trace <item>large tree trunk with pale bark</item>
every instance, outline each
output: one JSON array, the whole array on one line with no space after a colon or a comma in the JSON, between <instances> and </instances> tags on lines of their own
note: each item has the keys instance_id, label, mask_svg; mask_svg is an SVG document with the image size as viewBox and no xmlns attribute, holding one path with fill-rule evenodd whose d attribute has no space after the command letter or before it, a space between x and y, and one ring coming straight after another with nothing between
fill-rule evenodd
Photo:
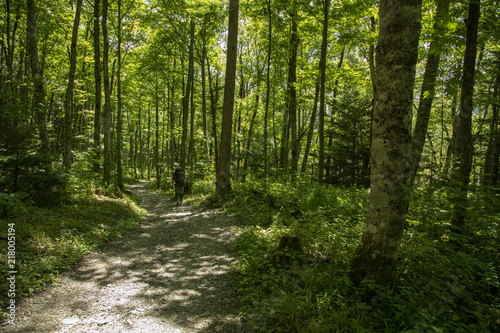
<instances>
[{"instance_id":1,"label":"large tree trunk with pale bark","mask_svg":"<svg viewBox=\"0 0 500 333\"><path fill-rule=\"evenodd\" d=\"M371 182L369 208L362 237L351 264L352 272L351 277L356 283L365 278L375 281L380 284L389 284L393 281L396 255L400 245L408 208L408 202L406 198L405 187L408 183L411 169L410 158L411 136L411 120L417 51L421 24L421 0L381 0L379 13L380 21L379 37L377 46L375 84L377 88L374 98L374 108L372 124L371 168Z\"/></svg>"}]
</instances>

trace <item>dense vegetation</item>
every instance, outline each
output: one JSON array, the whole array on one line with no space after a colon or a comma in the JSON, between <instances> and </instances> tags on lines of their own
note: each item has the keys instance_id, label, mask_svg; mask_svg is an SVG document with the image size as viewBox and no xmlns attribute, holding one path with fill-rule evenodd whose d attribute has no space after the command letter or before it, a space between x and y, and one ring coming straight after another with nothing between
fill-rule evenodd
<instances>
[{"instance_id":1,"label":"dense vegetation","mask_svg":"<svg viewBox=\"0 0 500 333\"><path fill-rule=\"evenodd\" d=\"M467 229L465 245L459 252L454 249L454 235L449 228L449 216L452 208L449 191L438 184L410 194L412 201L397 266L397 278L391 286L379 286L368 280L357 286L352 283L348 275L350 261L363 229L363 220L367 210L368 192L362 188L327 187L307 182L291 185L250 181L236 187L231 199L225 203L225 209L245 221L234 247L240 261L235 269L237 285L244 307L244 313L250 326L257 331L297 332L494 332L500 328L498 278L500 263L498 248L498 226L500 221L497 208L490 194L484 192L475 194L473 211ZM280 239L284 236L295 236L301 240L301 251L280 253L278 249Z\"/></svg>"},{"instance_id":2,"label":"dense vegetation","mask_svg":"<svg viewBox=\"0 0 500 333\"><path fill-rule=\"evenodd\" d=\"M169 190L172 166L184 166L194 192L189 200L221 206L245 220L234 248L240 259L235 272L249 325L261 331L439 331L494 331L499 329L499 171L500 149L499 97L500 77L500 12L497 0L459 2L448 0L401 1L333 0L292 1L276 0L229 0L230 6L217 0L133 1L5 0L0 11L0 235L3 247L10 223L15 223L19 251L20 295L25 295L54 279L54 275L115 234L133 226L137 212L124 200L126 179L150 179L156 190ZM116 225L104 223L105 216L120 210ZM2 246L1 261L8 259Z\"/></svg>"}]
</instances>

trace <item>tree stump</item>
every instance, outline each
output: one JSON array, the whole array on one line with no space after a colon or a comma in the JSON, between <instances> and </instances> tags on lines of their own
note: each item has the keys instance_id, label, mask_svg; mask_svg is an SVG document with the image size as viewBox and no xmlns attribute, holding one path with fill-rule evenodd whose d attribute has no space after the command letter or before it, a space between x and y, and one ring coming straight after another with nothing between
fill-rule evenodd
<instances>
[{"instance_id":1,"label":"tree stump","mask_svg":"<svg viewBox=\"0 0 500 333\"><path fill-rule=\"evenodd\" d=\"M289 266L293 261L294 258L304 253L301 246L300 238L293 236L282 236L280 239L279 244L275 251L276 257L277 262L280 266L285 267Z\"/></svg>"}]
</instances>

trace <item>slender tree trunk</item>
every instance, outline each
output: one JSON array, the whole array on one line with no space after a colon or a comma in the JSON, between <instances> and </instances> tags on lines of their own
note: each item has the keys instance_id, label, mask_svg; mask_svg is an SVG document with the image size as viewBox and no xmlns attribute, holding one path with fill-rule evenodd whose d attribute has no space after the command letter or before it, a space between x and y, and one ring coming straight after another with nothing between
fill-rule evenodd
<instances>
[{"instance_id":1,"label":"slender tree trunk","mask_svg":"<svg viewBox=\"0 0 500 333\"><path fill-rule=\"evenodd\" d=\"M205 39L203 42L201 60L201 65L202 87L202 106L203 136L204 136L207 153L207 160L211 160L210 151L210 141L208 129L207 109L207 105L206 98L207 100L206 85L206 72L205 59L207 58L206 43Z\"/></svg>"},{"instance_id":2,"label":"slender tree trunk","mask_svg":"<svg viewBox=\"0 0 500 333\"><path fill-rule=\"evenodd\" d=\"M454 93L452 97L451 108L451 117L453 120L453 130L447 149L444 169L443 170L443 175L449 176L449 171L451 167L453 155L455 144L456 138L455 140L455 135L457 131L455 129L458 123L456 115L458 100L457 93ZM458 75L461 76L461 65L460 70Z\"/></svg>"},{"instance_id":3,"label":"slender tree trunk","mask_svg":"<svg viewBox=\"0 0 500 333\"><path fill-rule=\"evenodd\" d=\"M267 147L268 139L268 117L269 111L270 89L270 77L271 63L272 41L272 21L271 0L268 0L267 4L268 16L268 41L267 60L266 83L266 101L265 105L264 126L264 144L263 142L264 150L264 170L263 174L264 178L267 178L268 168L268 151Z\"/></svg>"},{"instance_id":4,"label":"slender tree trunk","mask_svg":"<svg viewBox=\"0 0 500 333\"><path fill-rule=\"evenodd\" d=\"M324 171L325 175L324 180L328 182L331 178L330 174L331 170L331 166L332 154L328 154L327 161L326 165L324 167ZM338 93L338 89L339 81L337 77L334 82L333 88L332 105L336 103ZM337 68L340 73L340 69L341 70L343 63L345 51L345 46L342 50ZM329 151L332 151L333 138L331 134L328 138L328 144L327 146ZM330 122L333 123L334 119L334 112L335 108L331 108L333 109L330 116ZM353 160L353 165L355 165L355 157Z\"/></svg>"},{"instance_id":5,"label":"slender tree trunk","mask_svg":"<svg viewBox=\"0 0 500 333\"><path fill-rule=\"evenodd\" d=\"M484 169L481 183L486 186L495 187L498 179L498 161L499 157L498 155L500 147L498 140L500 135L499 130L499 111L498 104L492 102L492 115L487 148L484 159ZM492 96L492 100L498 100L499 95L498 90L500 86L500 52L497 56L498 65L497 72L495 79L494 87Z\"/></svg>"},{"instance_id":6,"label":"slender tree trunk","mask_svg":"<svg viewBox=\"0 0 500 333\"><path fill-rule=\"evenodd\" d=\"M217 193L222 194L231 191L230 175L231 157L231 144L233 112L234 106L235 83L237 56L238 34L238 22L239 0L229 0L229 13L228 34L227 49L226 72L223 107L223 113L221 135L219 166L217 170L216 189Z\"/></svg>"},{"instance_id":7,"label":"slender tree trunk","mask_svg":"<svg viewBox=\"0 0 500 333\"><path fill-rule=\"evenodd\" d=\"M351 278L357 283L365 277L380 284L389 284L393 281L395 260L401 241L409 203L406 198L405 187L408 183L411 169L410 159L411 137L411 120L416 63L417 59L421 17L421 0L381 0L379 9L380 27L376 58L376 89L372 127L371 164L372 164L369 208L365 223L365 228L351 264L352 271Z\"/></svg>"},{"instance_id":8,"label":"slender tree trunk","mask_svg":"<svg viewBox=\"0 0 500 333\"><path fill-rule=\"evenodd\" d=\"M175 106L176 108L175 99L175 91L176 75L172 76L172 81L170 89L170 145L170 151L171 161L174 163L178 162L177 161L176 148L176 138L174 134L175 130ZM174 59L173 65L175 69L176 67L176 60L178 59Z\"/></svg>"},{"instance_id":9,"label":"slender tree trunk","mask_svg":"<svg viewBox=\"0 0 500 333\"><path fill-rule=\"evenodd\" d=\"M434 86L438 71L440 59L440 54L441 44L440 40L446 32L446 25L448 21L448 15L450 3L449 0L437 0L437 6L434 27L434 32L431 43L422 85L415 127L412 142L411 155L412 171L410 177L410 185L414 184L415 179L418 169L420 158L424 147L434 94Z\"/></svg>"},{"instance_id":10,"label":"slender tree trunk","mask_svg":"<svg viewBox=\"0 0 500 333\"><path fill-rule=\"evenodd\" d=\"M51 151L50 144L46 122L46 117L44 107L44 97L45 95L43 81L43 74L39 67L38 54L37 29L37 15L34 0L27 0L27 52L29 56L29 61L31 65L31 70L34 82L34 90L33 107L39 133L43 154L49 155ZM50 168L50 164L46 166Z\"/></svg>"},{"instance_id":11,"label":"slender tree trunk","mask_svg":"<svg viewBox=\"0 0 500 333\"><path fill-rule=\"evenodd\" d=\"M66 93L64 106L65 112L64 120L65 119L65 157L64 164L66 173L71 170L72 159L73 139L72 123L73 117L73 105L74 85L76 69L77 53L77 46L78 32L80 21L81 10L82 4L82 0L78 0L76 8L73 28L70 52L70 65L68 83Z\"/></svg>"},{"instance_id":12,"label":"slender tree trunk","mask_svg":"<svg viewBox=\"0 0 500 333\"><path fill-rule=\"evenodd\" d=\"M149 181L151 174L151 124L151 105L148 105L147 111L148 121L147 128L146 147L146 151L147 159L146 157L147 165L147 178Z\"/></svg>"},{"instance_id":13,"label":"slender tree trunk","mask_svg":"<svg viewBox=\"0 0 500 333\"><path fill-rule=\"evenodd\" d=\"M289 67L289 106L291 141L291 153L292 157L291 170L291 179L296 181L298 167L299 149L297 134L297 129L298 125L297 118L297 94L296 89L297 79L297 75L296 71L297 67L297 55L299 42L298 33L297 22L295 18L292 21L292 43L291 57Z\"/></svg>"},{"instance_id":14,"label":"slender tree trunk","mask_svg":"<svg viewBox=\"0 0 500 333\"><path fill-rule=\"evenodd\" d=\"M104 152L103 175L104 184L109 185L111 181L111 156L110 152L111 134L111 96L109 74L109 40L107 23L108 13L108 0L103 0L102 24L103 36L103 78L105 99L104 110Z\"/></svg>"},{"instance_id":15,"label":"slender tree trunk","mask_svg":"<svg viewBox=\"0 0 500 333\"><path fill-rule=\"evenodd\" d=\"M159 104L159 94L158 77L158 73L156 70L155 81L155 149L154 154L155 166L157 185L157 189L159 190L161 186L161 171L160 164L159 147L160 143L159 136L160 129Z\"/></svg>"},{"instance_id":16,"label":"slender tree trunk","mask_svg":"<svg viewBox=\"0 0 500 333\"><path fill-rule=\"evenodd\" d=\"M241 143L246 134L242 132L242 118L243 108L237 108L237 113L236 122L234 126L233 133L234 140L233 138L234 145L233 152L236 152L236 170L234 171L235 179L240 179L240 168L242 156L241 147ZM240 65L240 81L239 79L240 86L238 99L242 101L246 97L245 80L242 64L243 64L243 48L240 44L240 51L239 55Z\"/></svg>"},{"instance_id":17,"label":"slender tree trunk","mask_svg":"<svg viewBox=\"0 0 500 333\"><path fill-rule=\"evenodd\" d=\"M459 112L457 116L456 139L454 152L455 161L452 173L453 184L456 184L454 202L454 206L451 223L456 232L460 232L464 224L466 215L468 185L472 166L473 150L473 143L471 130L472 124L474 82L477 48L478 27L480 12L480 1L472 0L469 5L469 12L467 21L467 26L466 47L464 56L462 86L461 92Z\"/></svg>"},{"instance_id":18,"label":"slender tree trunk","mask_svg":"<svg viewBox=\"0 0 500 333\"><path fill-rule=\"evenodd\" d=\"M207 65L209 84L209 91L211 103L211 113L212 133L214 152L213 154L214 158L214 164L218 169L219 163L218 141L217 134L217 108L218 94L217 90L218 84L218 76L214 87L214 83L212 81L211 70L209 60L207 57Z\"/></svg>"},{"instance_id":19,"label":"slender tree trunk","mask_svg":"<svg viewBox=\"0 0 500 333\"><path fill-rule=\"evenodd\" d=\"M134 146L133 165L135 178L137 179L138 178L137 169L137 159L139 147L139 137L140 133L139 128L139 122L138 120L136 127L135 125L134 143L133 141Z\"/></svg>"},{"instance_id":20,"label":"slender tree trunk","mask_svg":"<svg viewBox=\"0 0 500 333\"><path fill-rule=\"evenodd\" d=\"M143 142L142 123L142 109L140 106L139 111L138 119L139 117L138 124L139 144L140 153L140 157L139 159L140 163L141 179L144 179L144 153Z\"/></svg>"},{"instance_id":21,"label":"slender tree trunk","mask_svg":"<svg viewBox=\"0 0 500 333\"><path fill-rule=\"evenodd\" d=\"M100 167L100 152L101 148L100 146L101 142L100 138L101 134L101 73L100 46L100 28L99 24L100 10L100 0L94 0L94 10L93 14L94 18L94 66L95 88L95 101L94 124L94 141L95 157L93 165L93 171L98 174Z\"/></svg>"},{"instance_id":22,"label":"slender tree trunk","mask_svg":"<svg viewBox=\"0 0 500 333\"><path fill-rule=\"evenodd\" d=\"M280 152L280 167L286 178L289 170L289 164L290 136L293 131L296 139L296 92L295 88L296 78L296 65L298 42L297 29L296 12L295 5L290 5L294 7L291 14L291 25L290 48L290 55L288 67L287 92L286 100L287 105L284 111ZM292 139L292 145L293 143L293 137Z\"/></svg>"},{"instance_id":23,"label":"slender tree trunk","mask_svg":"<svg viewBox=\"0 0 500 333\"><path fill-rule=\"evenodd\" d=\"M123 177L122 164L122 145L123 141L122 132L122 126L123 122L122 117L122 106L121 83L122 57L121 54L122 32L121 33L122 26L121 7L122 1L118 0L118 27L117 32L118 36L117 55L118 60L117 77L117 117L116 140L117 141L116 148L117 177L118 186L120 189L124 189Z\"/></svg>"},{"instance_id":24,"label":"slender tree trunk","mask_svg":"<svg viewBox=\"0 0 500 333\"><path fill-rule=\"evenodd\" d=\"M316 81L315 94L315 96L311 117L310 119L308 132L305 150L304 152L304 156L301 168L301 173L305 173L306 171L308 158L310 153L310 149L313 135L314 133L314 129L317 113L317 109L319 97L319 84L320 80L318 78Z\"/></svg>"},{"instance_id":25,"label":"slender tree trunk","mask_svg":"<svg viewBox=\"0 0 500 333\"><path fill-rule=\"evenodd\" d=\"M255 122L256 117L258 112L260 99L260 89L262 73L261 68L259 71L257 74L257 81L256 86L257 90L255 100L255 105L252 116L250 122L245 150L245 156L243 170L243 175L242 179L245 183L247 173L248 163L250 156L250 151L251 145L253 138L253 130ZM260 66L258 62L257 65L260 69Z\"/></svg>"},{"instance_id":26,"label":"slender tree trunk","mask_svg":"<svg viewBox=\"0 0 500 333\"><path fill-rule=\"evenodd\" d=\"M189 161L191 176L194 174L194 165L196 157L195 146L194 132L195 122L195 111L194 96L195 92L194 77L191 81L191 86L192 84L191 90L190 113L190 129L189 152Z\"/></svg>"},{"instance_id":27,"label":"slender tree trunk","mask_svg":"<svg viewBox=\"0 0 500 333\"><path fill-rule=\"evenodd\" d=\"M320 62L320 97L319 120L319 154L318 177L319 183L323 182L324 178L324 159L325 146L324 142L325 112L326 107L325 104L325 92L326 70L327 61L326 60L327 53L328 33L328 25L330 1L325 0L324 9L324 16L323 29Z\"/></svg>"},{"instance_id":28,"label":"slender tree trunk","mask_svg":"<svg viewBox=\"0 0 500 333\"><path fill-rule=\"evenodd\" d=\"M180 164L182 168L186 168L186 154L188 123L189 110L190 92L194 75L194 43L195 23L193 19L191 19L190 28L190 34L189 57L188 74L188 78L185 89L185 95L183 101L182 135Z\"/></svg>"}]
</instances>

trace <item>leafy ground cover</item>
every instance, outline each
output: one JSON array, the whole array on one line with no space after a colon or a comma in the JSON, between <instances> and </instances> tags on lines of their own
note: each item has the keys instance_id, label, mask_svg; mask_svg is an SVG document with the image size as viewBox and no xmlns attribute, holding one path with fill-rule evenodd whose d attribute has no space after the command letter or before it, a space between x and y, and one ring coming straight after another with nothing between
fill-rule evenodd
<instances>
[{"instance_id":1,"label":"leafy ground cover","mask_svg":"<svg viewBox=\"0 0 500 333\"><path fill-rule=\"evenodd\" d=\"M6 209L9 213L0 220L0 236L3 240L0 244L0 296L0 305L2 317L6 315L5 311L9 286L6 276L8 271L12 270L8 266L7 232L10 226L14 228L16 253L15 259L16 281L16 299L26 296L42 288L46 285L57 283L57 275L77 262L86 254L96 250L101 245L135 226L144 212L134 204L132 198L119 199L97 195L84 191L74 191L83 195L69 197L65 204L48 207L38 207L20 200L26 195L12 196L6 203Z\"/></svg>"},{"instance_id":2,"label":"leafy ground cover","mask_svg":"<svg viewBox=\"0 0 500 333\"><path fill-rule=\"evenodd\" d=\"M489 332L500 331L499 271L500 263L498 234L499 230L498 197L478 190L472 195L467 230L461 235L451 234L448 222L452 205L445 187L434 187L412 193L412 203L399 258L397 279L391 287L381 287L367 280L358 286L353 285L348 277L349 264L352 254L360 239L368 202L367 189L327 187L302 183L287 185L254 181L233 186L234 191L225 201L213 196L204 201L213 204L223 204L227 211L240 217L244 222L234 246L239 260L235 273L241 299L245 307L244 315L250 327L256 331L289 332ZM302 250L291 254L278 251L279 240L284 236L299 238ZM457 249L457 241L463 244Z\"/></svg>"}]
</instances>

